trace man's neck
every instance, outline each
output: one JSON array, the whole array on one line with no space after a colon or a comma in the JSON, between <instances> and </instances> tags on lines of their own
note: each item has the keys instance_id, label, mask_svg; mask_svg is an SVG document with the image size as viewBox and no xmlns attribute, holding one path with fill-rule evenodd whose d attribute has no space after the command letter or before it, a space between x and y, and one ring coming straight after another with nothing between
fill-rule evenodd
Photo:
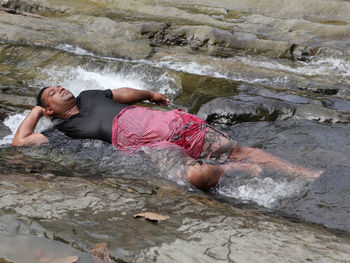
<instances>
[{"instance_id":1,"label":"man's neck","mask_svg":"<svg viewBox=\"0 0 350 263\"><path fill-rule=\"evenodd\" d=\"M66 119L71 117L79 113L79 110L77 106L75 104L74 106L66 111L63 116L63 119Z\"/></svg>"}]
</instances>

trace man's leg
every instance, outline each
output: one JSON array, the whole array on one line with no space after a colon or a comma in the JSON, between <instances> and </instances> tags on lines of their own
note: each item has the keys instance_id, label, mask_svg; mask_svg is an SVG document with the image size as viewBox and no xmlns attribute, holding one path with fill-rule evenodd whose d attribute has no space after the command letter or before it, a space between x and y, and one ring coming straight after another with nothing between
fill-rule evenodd
<instances>
[{"instance_id":1,"label":"man's leg","mask_svg":"<svg viewBox=\"0 0 350 263\"><path fill-rule=\"evenodd\" d=\"M230 155L238 144L236 141L232 140L226 135L210 127L207 127L201 153L199 157L202 160L206 162L214 162L216 165L206 163L202 164L189 156L186 165L182 167L178 174L186 174L187 179L196 187L202 190L207 190L216 185L219 181L220 177L224 175L229 171L236 170L246 172L254 176L258 176L262 169L257 164L242 162L227 162Z\"/></svg>"},{"instance_id":2,"label":"man's leg","mask_svg":"<svg viewBox=\"0 0 350 263\"><path fill-rule=\"evenodd\" d=\"M209 127L207 130L200 158L222 162L228 160L223 164L216 165L195 163L194 159L190 158L187 165L182 168L183 175L187 170L186 176L193 185L202 190L207 190L216 185L219 181L220 177L226 174L230 171L242 171L253 176L258 176L264 168L269 168L278 171L283 171L295 176L301 175L309 179L313 179L317 178L321 175L322 171L316 171L312 170L292 164L268 153L256 148L252 148L239 145L237 142L231 140L223 134ZM190 165L191 162L196 164Z\"/></svg>"},{"instance_id":3,"label":"man's leg","mask_svg":"<svg viewBox=\"0 0 350 263\"><path fill-rule=\"evenodd\" d=\"M249 163L258 165L262 168L269 168L278 171L282 171L286 172L291 175L297 176L300 175L305 177L309 179L314 179L319 177L322 173L322 171L317 171L313 170L303 167L295 165L283 160L260 149L248 147L237 145L229 157L230 163L231 161L234 167L236 162L243 163Z\"/></svg>"},{"instance_id":4,"label":"man's leg","mask_svg":"<svg viewBox=\"0 0 350 263\"><path fill-rule=\"evenodd\" d=\"M246 163L238 162L240 163L231 162L224 164L219 165L205 164L201 164L197 162L194 165L184 166L183 167L179 174L186 174L187 179L197 188L203 190L208 190L212 187L217 185L221 177L225 175L230 171L241 171L249 174L253 176L257 176L261 173L262 169L259 165L252 163Z\"/></svg>"}]
</instances>

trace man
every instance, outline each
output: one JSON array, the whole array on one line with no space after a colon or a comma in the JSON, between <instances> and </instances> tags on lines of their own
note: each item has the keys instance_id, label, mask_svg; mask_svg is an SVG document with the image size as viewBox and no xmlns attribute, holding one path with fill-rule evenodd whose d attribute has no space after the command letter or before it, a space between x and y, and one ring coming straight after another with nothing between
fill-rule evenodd
<instances>
[{"instance_id":1,"label":"man","mask_svg":"<svg viewBox=\"0 0 350 263\"><path fill-rule=\"evenodd\" d=\"M123 151L130 152L143 146L154 147L171 147L180 148L188 154L188 161L179 173L186 176L191 183L199 189L206 190L216 185L222 175L233 169L240 170L248 170L257 176L264 167L303 175L309 178L316 178L322 173L291 164L261 150L242 146L224 134L210 127L202 120L181 110L165 111L155 110L143 107L129 106L135 103L146 100L162 105L168 105L169 99L160 93L129 88L121 88L113 90L94 90L81 92L77 98L68 90L60 86L51 86L42 89L38 95L37 106L33 108L19 127L13 140L12 146L21 146L40 145L49 143L48 138L43 134L33 132L41 116L62 120L55 127L70 137L74 138L97 139L112 143L114 147ZM221 165L215 165L201 162L201 160L208 161L215 161Z\"/></svg>"}]
</instances>

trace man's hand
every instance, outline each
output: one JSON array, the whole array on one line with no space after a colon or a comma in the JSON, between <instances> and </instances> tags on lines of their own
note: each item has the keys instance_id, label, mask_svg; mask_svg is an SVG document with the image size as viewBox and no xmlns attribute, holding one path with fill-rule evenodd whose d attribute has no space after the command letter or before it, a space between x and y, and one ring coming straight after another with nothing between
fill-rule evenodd
<instances>
[{"instance_id":1,"label":"man's hand","mask_svg":"<svg viewBox=\"0 0 350 263\"><path fill-rule=\"evenodd\" d=\"M35 106L32 110L33 112L37 112L40 116L44 116L49 117L45 115L45 109L43 107L39 106Z\"/></svg>"},{"instance_id":2,"label":"man's hand","mask_svg":"<svg viewBox=\"0 0 350 263\"><path fill-rule=\"evenodd\" d=\"M164 95L157 92L151 92L151 99L150 97L149 101L155 103L159 105L163 105L167 106L169 104L170 100Z\"/></svg>"}]
</instances>

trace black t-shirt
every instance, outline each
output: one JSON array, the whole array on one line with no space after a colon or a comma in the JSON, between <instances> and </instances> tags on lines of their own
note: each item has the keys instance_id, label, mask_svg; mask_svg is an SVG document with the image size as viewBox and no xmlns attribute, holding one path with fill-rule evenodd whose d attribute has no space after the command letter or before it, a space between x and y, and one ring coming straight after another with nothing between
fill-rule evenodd
<instances>
[{"instance_id":1,"label":"black t-shirt","mask_svg":"<svg viewBox=\"0 0 350 263\"><path fill-rule=\"evenodd\" d=\"M113 95L111 90L88 90L80 93L76 100L76 104L79 110L79 113L67 119L64 119L54 127L58 129L68 136L75 139L96 139L105 141L111 143L112 133L112 125L114 117L124 108L129 105L124 105L117 102L113 101Z\"/></svg>"}]
</instances>

